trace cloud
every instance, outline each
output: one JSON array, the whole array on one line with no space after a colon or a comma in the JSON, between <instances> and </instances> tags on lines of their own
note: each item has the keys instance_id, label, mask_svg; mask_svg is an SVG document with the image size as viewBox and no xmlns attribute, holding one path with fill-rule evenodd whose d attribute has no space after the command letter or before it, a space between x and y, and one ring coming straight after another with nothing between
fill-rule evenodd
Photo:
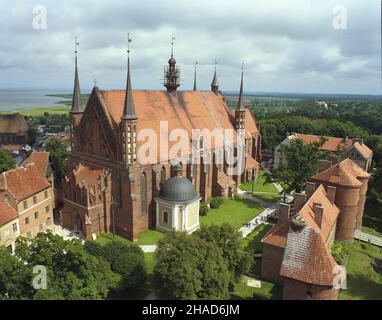
<instances>
[{"instance_id":1,"label":"cloud","mask_svg":"<svg viewBox=\"0 0 382 320\"><path fill-rule=\"evenodd\" d=\"M51 0L6 0L2 2L3 17L0 21L0 88L57 88L70 89L73 81L73 36L78 35L80 40L79 55L80 77L83 90L90 90L95 77L101 88L124 88L126 61L126 32L131 32L133 39L132 50L133 84L136 89L160 89L163 68L169 57L171 35L176 35L175 56L181 68L182 82L181 90L189 90L192 86L194 61L198 61L198 88L208 89L212 78L214 58L218 60L218 77L223 90L238 90L241 61L245 62L245 89L249 91L380 93L380 10L378 1L366 0L344 0L340 3L347 8L347 30L337 30L333 29L333 8L340 4L336 0L232 0L190 1L148 0L142 1L90 0L60 2ZM32 8L37 5L44 5L47 9L47 30L35 30L32 26Z\"/></svg>"}]
</instances>

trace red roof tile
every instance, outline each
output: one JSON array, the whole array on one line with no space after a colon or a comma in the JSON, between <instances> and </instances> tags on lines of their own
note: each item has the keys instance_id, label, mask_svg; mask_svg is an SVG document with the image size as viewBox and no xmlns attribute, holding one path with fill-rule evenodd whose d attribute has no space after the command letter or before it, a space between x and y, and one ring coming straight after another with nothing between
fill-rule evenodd
<instances>
[{"instance_id":1,"label":"red roof tile","mask_svg":"<svg viewBox=\"0 0 382 320\"><path fill-rule=\"evenodd\" d=\"M362 144L359 142L355 142L353 146L355 147L364 158L369 158L373 155L373 151L367 146L363 143Z\"/></svg>"},{"instance_id":2,"label":"red roof tile","mask_svg":"<svg viewBox=\"0 0 382 320\"><path fill-rule=\"evenodd\" d=\"M14 220L18 217L16 212L2 196L0 196L0 227Z\"/></svg>"},{"instance_id":3,"label":"red roof tile","mask_svg":"<svg viewBox=\"0 0 382 320\"><path fill-rule=\"evenodd\" d=\"M47 171L49 162L49 152L37 152L35 151L30 154L30 155L25 161L26 164L34 163L44 177L47 175Z\"/></svg>"},{"instance_id":4,"label":"red roof tile","mask_svg":"<svg viewBox=\"0 0 382 320\"><path fill-rule=\"evenodd\" d=\"M346 139L334 137L324 137L328 140L321 146L321 150L328 151L336 151L340 148L344 148L349 149L352 145L352 139ZM295 138L302 140L303 142L308 144L311 143L315 142L319 142L321 138L321 136L316 135L312 135L297 133L293 136L291 136L292 139Z\"/></svg>"},{"instance_id":5,"label":"red roof tile","mask_svg":"<svg viewBox=\"0 0 382 320\"><path fill-rule=\"evenodd\" d=\"M371 176L351 160L349 159L345 159L340 163L310 178L314 181L315 180L322 182L328 182L335 185L347 186L356 188L361 186L363 184L357 178L368 178Z\"/></svg>"},{"instance_id":6,"label":"red roof tile","mask_svg":"<svg viewBox=\"0 0 382 320\"><path fill-rule=\"evenodd\" d=\"M0 175L0 188L8 190L8 191L16 200L21 201L29 197L50 187L50 183L42 176L40 171L39 171L34 163L33 163L25 165L26 166L7 171Z\"/></svg>"}]
</instances>

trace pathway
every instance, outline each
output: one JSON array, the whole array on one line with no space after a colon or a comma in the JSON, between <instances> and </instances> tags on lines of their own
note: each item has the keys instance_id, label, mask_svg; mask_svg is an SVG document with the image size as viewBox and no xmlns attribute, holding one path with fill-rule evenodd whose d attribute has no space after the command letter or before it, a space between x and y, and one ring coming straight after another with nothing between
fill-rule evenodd
<instances>
[{"instance_id":1,"label":"pathway","mask_svg":"<svg viewBox=\"0 0 382 320\"><path fill-rule=\"evenodd\" d=\"M360 240L364 242L367 242L377 246L382 247L382 238L377 236L371 235L360 230L356 230L354 234L354 238Z\"/></svg>"},{"instance_id":2,"label":"pathway","mask_svg":"<svg viewBox=\"0 0 382 320\"><path fill-rule=\"evenodd\" d=\"M265 208L261 213L251 220L249 222L248 226L244 226L239 229L243 236L244 239L259 226L264 223L267 223L267 217L276 211L279 205L279 203L283 200L280 200L274 203L271 203L258 198L246 192L239 189L238 192L239 195L246 199L257 202Z\"/></svg>"}]
</instances>

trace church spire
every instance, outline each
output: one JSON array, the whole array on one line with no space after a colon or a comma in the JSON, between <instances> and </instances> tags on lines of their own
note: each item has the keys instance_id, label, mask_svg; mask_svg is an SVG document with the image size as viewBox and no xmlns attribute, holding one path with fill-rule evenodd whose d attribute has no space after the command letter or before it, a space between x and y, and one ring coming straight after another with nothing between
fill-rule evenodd
<instances>
[{"instance_id":1,"label":"church spire","mask_svg":"<svg viewBox=\"0 0 382 320\"><path fill-rule=\"evenodd\" d=\"M77 50L79 43L77 39L77 37L75 37L75 73L74 86L72 100L72 105L71 112L74 113L81 113L84 111L82 105L81 95L79 79L77 63Z\"/></svg>"},{"instance_id":2,"label":"church spire","mask_svg":"<svg viewBox=\"0 0 382 320\"><path fill-rule=\"evenodd\" d=\"M198 62L196 60L194 69L194 82L193 91L197 91L196 77L197 69Z\"/></svg>"},{"instance_id":3,"label":"church spire","mask_svg":"<svg viewBox=\"0 0 382 320\"><path fill-rule=\"evenodd\" d=\"M217 78L216 69L216 67L217 63L215 58L215 66L213 79L211 85L211 91L217 94L218 94L219 90L219 86Z\"/></svg>"},{"instance_id":4,"label":"church spire","mask_svg":"<svg viewBox=\"0 0 382 320\"><path fill-rule=\"evenodd\" d=\"M173 49L175 37L172 37L171 48L171 56L168 62L169 66L165 67L164 74L164 85L167 89L168 92L175 92L179 86L180 71L178 67L176 67L176 61L173 55Z\"/></svg>"},{"instance_id":5,"label":"church spire","mask_svg":"<svg viewBox=\"0 0 382 320\"><path fill-rule=\"evenodd\" d=\"M244 102L243 89L243 78L244 62L242 65L241 80L240 91L238 100L237 109L238 110L243 111L241 110L245 110Z\"/></svg>"},{"instance_id":6,"label":"church spire","mask_svg":"<svg viewBox=\"0 0 382 320\"><path fill-rule=\"evenodd\" d=\"M121 119L132 120L136 120L137 118L136 113L135 115L135 110L132 92L130 70L130 48L129 43L132 41L128 34L128 48L127 53L128 57L127 62L127 77L126 88L123 113Z\"/></svg>"}]
</instances>

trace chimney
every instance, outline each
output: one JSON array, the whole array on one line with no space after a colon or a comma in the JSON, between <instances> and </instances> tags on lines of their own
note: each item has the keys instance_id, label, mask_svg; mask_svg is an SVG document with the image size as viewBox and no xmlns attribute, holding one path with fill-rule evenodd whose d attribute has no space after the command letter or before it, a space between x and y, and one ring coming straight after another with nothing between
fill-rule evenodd
<instances>
[{"instance_id":1,"label":"chimney","mask_svg":"<svg viewBox=\"0 0 382 320\"><path fill-rule=\"evenodd\" d=\"M333 204L334 204L336 192L336 187L330 186L328 186L327 189L327 197L329 201Z\"/></svg>"},{"instance_id":2,"label":"chimney","mask_svg":"<svg viewBox=\"0 0 382 320\"><path fill-rule=\"evenodd\" d=\"M278 223L276 224L280 225L288 221L289 221L290 215L290 205L282 203L280 203L279 208L278 214L279 216Z\"/></svg>"},{"instance_id":3,"label":"chimney","mask_svg":"<svg viewBox=\"0 0 382 320\"><path fill-rule=\"evenodd\" d=\"M306 202L306 194L300 193L296 193L294 196L294 207L296 210L300 210L304 205Z\"/></svg>"},{"instance_id":4,"label":"chimney","mask_svg":"<svg viewBox=\"0 0 382 320\"><path fill-rule=\"evenodd\" d=\"M308 181L305 185L306 198L308 199L312 196L315 191L316 187L315 183L309 182Z\"/></svg>"},{"instance_id":5,"label":"chimney","mask_svg":"<svg viewBox=\"0 0 382 320\"><path fill-rule=\"evenodd\" d=\"M330 168L331 166L332 168L332 162L328 160L319 160L318 163L318 168L319 166L318 171L319 173L324 171Z\"/></svg>"},{"instance_id":6,"label":"chimney","mask_svg":"<svg viewBox=\"0 0 382 320\"><path fill-rule=\"evenodd\" d=\"M324 208L321 203L318 203L314 202L313 205L313 210L315 217L316 222L319 228L322 229L323 217L324 212Z\"/></svg>"}]
</instances>

